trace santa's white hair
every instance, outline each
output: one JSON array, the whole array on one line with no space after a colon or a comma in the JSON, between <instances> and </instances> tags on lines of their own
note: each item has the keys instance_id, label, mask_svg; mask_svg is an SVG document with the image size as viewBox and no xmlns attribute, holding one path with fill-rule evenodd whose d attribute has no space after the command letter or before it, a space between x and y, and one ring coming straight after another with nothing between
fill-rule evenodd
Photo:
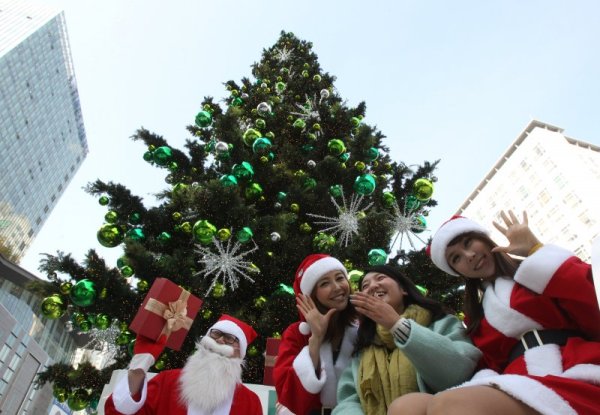
<instances>
[{"instance_id":1,"label":"santa's white hair","mask_svg":"<svg viewBox=\"0 0 600 415\"><path fill-rule=\"evenodd\" d=\"M197 408L203 413L211 413L224 402L232 398L237 384L242 383L242 370L244 362L242 358L231 357L235 351L232 346L218 343L209 336L204 336L196 344L197 350L188 359L183 369L179 380L182 400L187 407Z\"/></svg>"}]
</instances>

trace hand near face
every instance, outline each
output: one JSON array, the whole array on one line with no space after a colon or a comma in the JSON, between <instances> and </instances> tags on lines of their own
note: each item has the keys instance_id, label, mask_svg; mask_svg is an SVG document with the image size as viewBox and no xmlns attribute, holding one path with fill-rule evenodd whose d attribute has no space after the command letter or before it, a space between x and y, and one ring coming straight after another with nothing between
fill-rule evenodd
<instances>
[{"instance_id":1,"label":"hand near face","mask_svg":"<svg viewBox=\"0 0 600 415\"><path fill-rule=\"evenodd\" d=\"M311 298L300 293L296 298L296 307L303 316L310 327L312 335L320 339L323 339L327 330L331 316L335 313L336 309L329 309L326 314L323 314L319 311Z\"/></svg>"},{"instance_id":2,"label":"hand near face","mask_svg":"<svg viewBox=\"0 0 600 415\"><path fill-rule=\"evenodd\" d=\"M509 210L508 214L503 211L501 212L501 216L504 222L504 226L494 221L493 224L509 241L509 245L504 247L496 247L492 249L492 252L501 252L513 254L520 256L527 256L530 251L539 241L528 226L527 212L523 212L523 219L520 221L513 212Z\"/></svg>"},{"instance_id":3,"label":"hand near face","mask_svg":"<svg viewBox=\"0 0 600 415\"><path fill-rule=\"evenodd\" d=\"M389 330L398 320L400 316L394 309L393 307L381 299L367 294L363 292L358 292L350 296L350 301L354 306L357 312L369 318Z\"/></svg>"}]
</instances>

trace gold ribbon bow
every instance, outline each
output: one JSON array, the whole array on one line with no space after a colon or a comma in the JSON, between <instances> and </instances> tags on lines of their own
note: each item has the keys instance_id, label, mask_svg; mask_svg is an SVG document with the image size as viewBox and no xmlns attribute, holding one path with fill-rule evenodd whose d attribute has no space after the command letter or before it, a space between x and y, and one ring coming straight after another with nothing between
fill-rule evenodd
<instances>
[{"instance_id":1,"label":"gold ribbon bow","mask_svg":"<svg viewBox=\"0 0 600 415\"><path fill-rule=\"evenodd\" d=\"M187 301L190 295L189 291L182 290L178 300L165 304L153 298L149 299L145 307L145 309L164 318L166 322L160 334L165 334L168 336L173 332L183 328L189 330L193 322L193 320L187 316Z\"/></svg>"}]
</instances>

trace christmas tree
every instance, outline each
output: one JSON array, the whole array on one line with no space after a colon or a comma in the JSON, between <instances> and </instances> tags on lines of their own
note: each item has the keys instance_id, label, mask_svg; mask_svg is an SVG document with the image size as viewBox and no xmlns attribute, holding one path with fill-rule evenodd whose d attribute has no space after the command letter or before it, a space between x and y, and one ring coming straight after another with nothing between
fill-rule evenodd
<instances>
[{"instance_id":1,"label":"christmas tree","mask_svg":"<svg viewBox=\"0 0 600 415\"><path fill-rule=\"evenodd\" d=\"M158 206L147 207L123 185L96 181L85 189L108 209L98 234L101 245L124 250L116 265L107 264L91 249L82 264L61 252L43 259L40 269L49 275L51 282L36 288L45 294L42 310L47 318L60 318L113 355L114 363L100 372L87 363L75 369L67 364L54 364L39 376L38 383L52 382L58 400L67 400L72 409L93 408L112 370L127 367L136 335L127 328L155 278L168 278L205 301L180 352L165 351L152 370L157 371L182 366L194 347L194 342L224 312L251 323L261 337L249 347L244 380L253 384L262 382L266 338L279 336L288 325L298 319L292 287L294 272L307 253L326 252L344 261L354 284L364 266L397 261L434 297L456 301L450 286L456 282L437 279L437 286L429 287L432 274L440 274L428 265L419 235L426 227L427 210L436 205L432 198L435 162L412 167L390 159L382 132L364 122L366 104L350 108L334 88L334 77L321 69L311 44L283 31L275 45L263 51L261 62L252 65L252 77L224 83L228 92L223 105L206 96L189 130L185 152L172 147L160 136L140 128L132 138L143 142L147 149L142 157L150 164L165 171L165 187L158 190Z\"/></svg>"}]
</instances>

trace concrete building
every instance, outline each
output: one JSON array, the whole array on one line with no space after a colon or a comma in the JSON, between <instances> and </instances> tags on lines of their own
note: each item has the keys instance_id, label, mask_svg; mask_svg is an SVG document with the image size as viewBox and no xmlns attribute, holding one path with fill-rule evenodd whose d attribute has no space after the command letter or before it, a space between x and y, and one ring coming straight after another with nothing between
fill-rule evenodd
<instances>
[{"instance_id":1,"label":"concrete building","mask_svg":"<svg viewBox=\"0 0 600 415\"><path fill-rule=\"evenodd\" d=\"M88 153L88 147L83 122L74 70L68 40L64 14L45 5L21 0L0 0L0 143L4 156L0 165L0 243L8 245L18 258L22 257L35 237Z\"/></svg>"},{"instance_id":2,"label":"concrete building","mask_svg":"<svg viewBox=\"0 0 600 415\"><path fill-rule=\"evenodd\" d=\"M527 211L531 228L543 242L554 243L571 250L584 261L590 261L592 242L600 233L600 147L564 135L563 129L534 119L524 129L456 212L489 226L494 240L503 243L507 239L491 225L493 220L500 221L499 211L511 209L520 216L523 211Z\"/></svg>"},{"instance_id":3,"label":"concrete building","mask_svg":"<svg viewBox=\"0 0 600 415\"><path fill-rule=\"evenodd\" d=\"M77 336L65 328L66 319L50 320L42 316L40 312L41 298L26 289L26 283L37 280L34 275L16 265L0 254L0 414L47 414L53 400L52 389L49 384L38 390L33 387L33 382L37 373L49 364L57 362L71 363L77 346Z\"/></svg>"}]
</instances>

